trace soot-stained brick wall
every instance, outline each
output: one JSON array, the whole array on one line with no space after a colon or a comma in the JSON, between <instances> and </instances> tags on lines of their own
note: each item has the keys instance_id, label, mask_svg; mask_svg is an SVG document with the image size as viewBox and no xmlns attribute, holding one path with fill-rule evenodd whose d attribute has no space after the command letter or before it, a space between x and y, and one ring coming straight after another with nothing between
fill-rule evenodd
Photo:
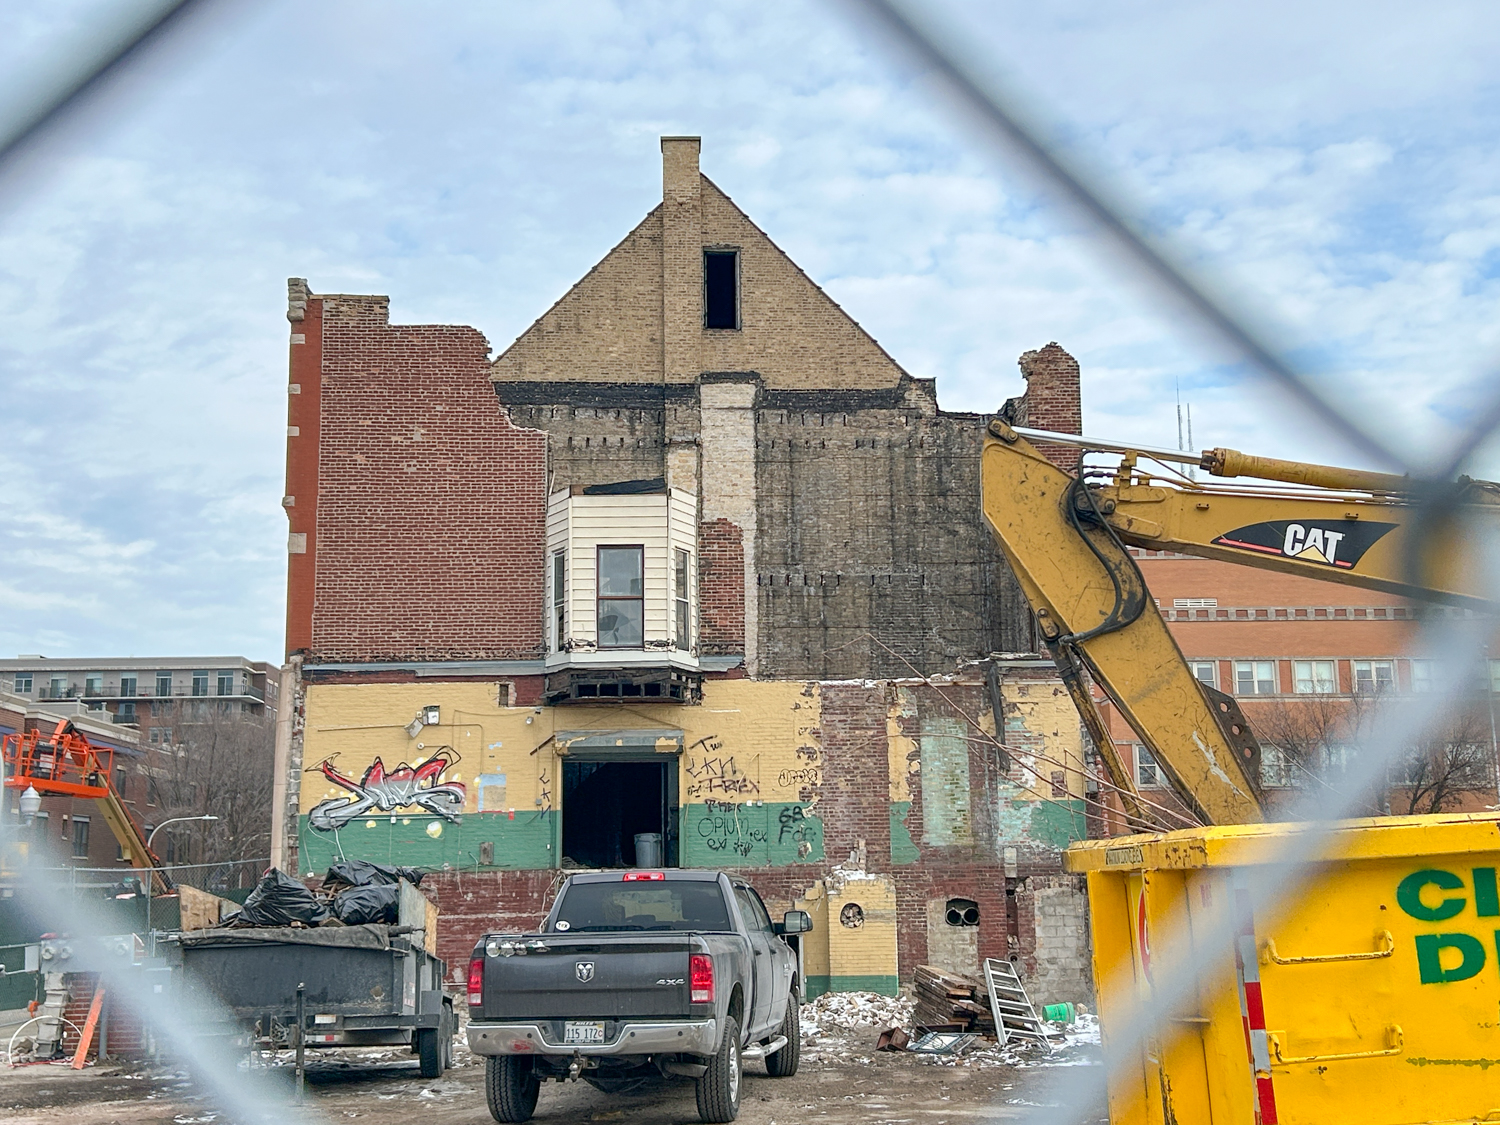
<instances>
[{"instance_id":1,"label":"soot-stained brick wall","mask_svg":"<svg viewBox=\"0 0 1500 1125\"><path fill-rule=\"evenodd\" d=\"M902 677L946 672L993 652L1034 651L1031 610L994 540L980 509L979 462L987 416L939 411L932 382L905 378L897 390L816 393L759 391L755 412L755 460L744 471L754 476L758 675L765 678ZM511 383L495 386L516 423L548 432L554 488L666 475L671 434L692 441L698 430L697 388ZM703 653L713 655L742 651L743 616L718 604L734 580L730 546L706 534L701 543L704 581L724 582L701 590Z\"/></svg>"},{"instance_id":2,"label":"soot-stained brick wall","mask_svg":"<svg viewBox=\"0 0 1500 1125\"><path fill-rule=\"evenodd\" d=\"M981 512L979 469L986 416L939 412L932 382L907 378L898 392L808 396L763 394L757 417L757 547L761 675L780 677L902 677L943 673L993 652L1033 651L1031 611Z\"/></svg>"},{"instance_id":3,"label":"soot-stained brick wall","mask_svg":"<svg viewBox=\"0 0 1500 1125\"><path fill-rule=\"evenodd\" d=\"M476 329L459 326L391 326L384 296L321 296L322 348L316 551L311 660L530 659L542 655L542 601L547 435L515 426L496 401L489 378L488 343Z\"/></svg>"}]
</instances>

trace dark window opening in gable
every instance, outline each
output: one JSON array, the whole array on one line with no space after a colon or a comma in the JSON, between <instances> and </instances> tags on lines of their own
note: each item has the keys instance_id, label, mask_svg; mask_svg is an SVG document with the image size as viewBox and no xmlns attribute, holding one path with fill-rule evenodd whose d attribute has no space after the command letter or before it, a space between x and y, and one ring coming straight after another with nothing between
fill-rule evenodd
<instances>
[{"instance_id":1,"label":"dark window opening in gable","mask_svg":"<svg viewBox=\"0 0 1500 1125\"><path fill-rule=\"evenodd\" d=\"M712 329L739 329L738 284L738 251L704 251L704 267L705 327Z\"/></svg>"}]
</instances>

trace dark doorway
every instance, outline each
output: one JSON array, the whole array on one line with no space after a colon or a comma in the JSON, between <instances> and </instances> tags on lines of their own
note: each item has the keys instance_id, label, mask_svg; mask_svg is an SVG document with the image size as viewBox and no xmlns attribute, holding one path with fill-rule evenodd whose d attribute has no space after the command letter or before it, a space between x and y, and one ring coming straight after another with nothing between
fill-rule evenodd
<instances>
[{"instance_id":1,"label":"dark doorway","mask_svg":"<svg viewBox=\"0 0 1500 1125\"><path fill-rule=\"evenodd\" d=\"M676 758L665 760L601 761L565 760L562 764L563 859L565 864L599 869L636 866L635 835L654 832L662 836L664 866L676 865L675 798Z\"/></svg>"}]
</instances>

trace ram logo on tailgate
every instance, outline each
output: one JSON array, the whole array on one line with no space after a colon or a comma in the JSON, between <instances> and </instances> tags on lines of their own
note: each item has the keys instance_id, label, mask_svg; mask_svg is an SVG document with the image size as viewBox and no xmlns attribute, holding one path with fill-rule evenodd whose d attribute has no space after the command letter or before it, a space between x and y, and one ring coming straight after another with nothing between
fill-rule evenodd
<instances>
[{"instance_id":1,"label":"ram logo on tailgate","mask_svg":"<svg viewBox=\"0 0 1500 1125\"><path fill-rule=\"evenodd\" d=\"M595 963L591 961L580 961L575 963L575 974L579 982L584 983L588 983L594 979L595 969Z\"/></svg>"}]
</instances>

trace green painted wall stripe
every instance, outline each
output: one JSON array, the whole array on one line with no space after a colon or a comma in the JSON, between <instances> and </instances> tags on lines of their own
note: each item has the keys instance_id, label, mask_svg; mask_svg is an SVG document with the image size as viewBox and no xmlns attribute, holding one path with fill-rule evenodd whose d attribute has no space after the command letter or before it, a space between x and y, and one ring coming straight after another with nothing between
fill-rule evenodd
<instances>
[{"instance_id":1,"label":"green painted wall stripe","mask_svg":"<svg viewBox=\"0 0 1500 1125\"><path fill-rule=\"evenodd\" d=\"M682 809L679 840L680 864L690 867L752 866L778 867L824 860L822 820L798 802L767 802L758 805L690 803Z\"/></svg>"},{"instance_id":2,"label":"green painted wall stripe","mask_svg":"<svg viewBox=\"0 0 1500 1125\"><path fill-rule=\"evenodd\" d=\"M335 833L311 829L305 815L300 818L299 843L301 872L320 872L341 856L433 870L528 870L556 868L556 815L551 812L525 812L512 819L505 813L466 813L458 824L430 816L380 816L357 819ZM493 843L493 864L480 865L480 845Z\"/></svg>"}]
</instances>

